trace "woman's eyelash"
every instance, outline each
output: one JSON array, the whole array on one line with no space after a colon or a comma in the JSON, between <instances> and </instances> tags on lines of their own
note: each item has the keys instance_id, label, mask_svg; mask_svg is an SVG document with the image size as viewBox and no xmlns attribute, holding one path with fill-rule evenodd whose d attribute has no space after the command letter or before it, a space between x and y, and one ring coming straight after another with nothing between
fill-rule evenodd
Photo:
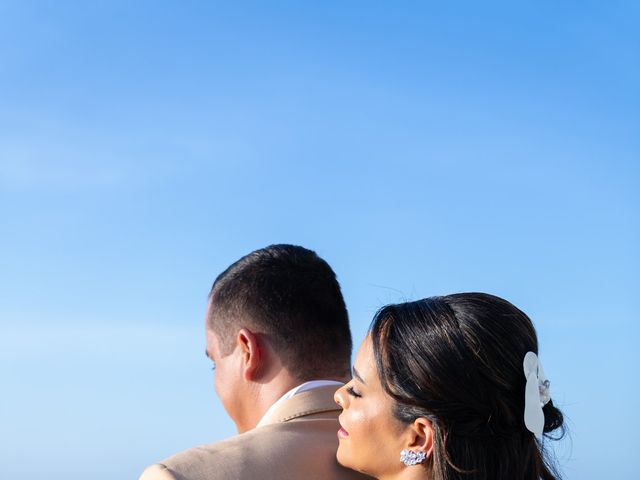
<instances>
[{"instance_id":1,"label":"woman's eyelash","mask_svg":"<svg viewBox=\"0 0 640 480\"><path fill-rule=\"evenodd\" d=\"M216 368L216 364L213 360L212 363L213 364L211 370L215 370Z\"/></svg>"},{"instance_id":2,"label":"woman's eyelash","mask_svg":"<svg viewBox=\"0 0 640 480\"><path fill-rule=\"evenodd\" d=\"M348 386L347 389L348 394L354 397L359 398L362 396L357 392L355 390L352 386Z\"/></svg>"}]
</instances>

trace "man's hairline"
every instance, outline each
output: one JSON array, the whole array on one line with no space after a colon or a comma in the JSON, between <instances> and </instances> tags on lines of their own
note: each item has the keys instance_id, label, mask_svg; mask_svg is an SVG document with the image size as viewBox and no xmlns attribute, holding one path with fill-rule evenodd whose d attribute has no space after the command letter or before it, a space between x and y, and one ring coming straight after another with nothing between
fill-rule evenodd
<instances>
[{"instance_id":1,"label":"man's hairline","mask_svg":"<svg viewBox=\"0 0 640 480\"><path fill-rule=\"evenodd\" d=\"M267 339L271 348L278 357L282 360L281 354L275 347L272 341L268 341L269 333L257 329L251 325L238 325L233 334L229 335L230 339L221 338L221 328L216 329L214 323L214 315L213 311L214 299L221 282L225 278L217 278L212 286L207 298L206 329L212 333L217 339L219 347L226 351L225 347L230 348L228 354L234 350L230 347L233 345L233 336L243 328L245 328L255 334L267 335ZM347 367L343 375L335 372L324 372L332 376L350 376L350 371L351 359L347 360ZM300 380L305 381L310 379L303 378ZM238 319L234 318L232 324ZM289 371L291 369L284 367Z\"/></svg>"}]
</instances>

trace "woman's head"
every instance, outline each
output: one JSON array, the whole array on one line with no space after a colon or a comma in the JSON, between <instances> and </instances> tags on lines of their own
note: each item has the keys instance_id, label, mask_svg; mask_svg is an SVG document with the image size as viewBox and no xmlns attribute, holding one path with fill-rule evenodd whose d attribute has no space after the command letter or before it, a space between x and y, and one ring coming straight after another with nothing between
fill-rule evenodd
<instances>
[{"instance_id":1,"label":"woman's head","mask_svg":"<svg viewBox=\"0 0 640 480\"><path fill-rule=\"evenodd\" d=\"M373 320L370 331L358 353L355 364L354 379L336 394L336 400L345 408L340 420L343 427L337 459L343 464L378 477L392 477L407 468L428 470L435 480L472 479L505 479L526 480L555 478L544 463L538 442L524 424L525 377L523 371L523 359L528 351L538 352L536 333L528 317L509 302L494 296L478 293L464 293L383 307ZM428 458L420 467L405 467L399 460L400 450L424 451ZM562 414L549 402L544 408L546 434L562 426Z\"/></svg>"}]
</instances>

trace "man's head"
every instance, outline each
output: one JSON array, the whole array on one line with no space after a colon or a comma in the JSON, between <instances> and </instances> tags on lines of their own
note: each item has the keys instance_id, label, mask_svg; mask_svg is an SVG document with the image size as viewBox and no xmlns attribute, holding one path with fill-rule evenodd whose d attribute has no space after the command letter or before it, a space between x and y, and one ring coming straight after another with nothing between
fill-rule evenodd
<instances>
[{"instance_id":1,"label":"man's head","mask_svg":"<svg viewBox=\"0 0 640 480\"><path fill-rule=\"evenodd\" d=\"M208 355L217 360L216 388L226 409L241 430L243 412L241 406L257 388L284 374L295 384L314 379L341 379L349 376L352 343L345 304L334 271L315 252L294 245L273 245L247 254L229 267L217 277L211 289L206 320Z\"/></svg>"}]
</instances>

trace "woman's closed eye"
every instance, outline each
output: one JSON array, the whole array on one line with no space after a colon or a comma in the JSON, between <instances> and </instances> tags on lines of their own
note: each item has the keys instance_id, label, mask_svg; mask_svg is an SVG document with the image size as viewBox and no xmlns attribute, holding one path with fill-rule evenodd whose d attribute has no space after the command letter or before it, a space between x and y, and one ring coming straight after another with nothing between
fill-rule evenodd
<instances>
[{"instance_id":1,"label":"woman's closed eye","mask_svg":"<svg viewBox=\"0 0 640 480\"><path fill-rule=\"evenodd\" d=\"M347 393L353 397L358 398L362 397L361 396L361 394L356 391L353 386L350 386L346 388L347 392Z\"/></svg>"}]
</instances>

